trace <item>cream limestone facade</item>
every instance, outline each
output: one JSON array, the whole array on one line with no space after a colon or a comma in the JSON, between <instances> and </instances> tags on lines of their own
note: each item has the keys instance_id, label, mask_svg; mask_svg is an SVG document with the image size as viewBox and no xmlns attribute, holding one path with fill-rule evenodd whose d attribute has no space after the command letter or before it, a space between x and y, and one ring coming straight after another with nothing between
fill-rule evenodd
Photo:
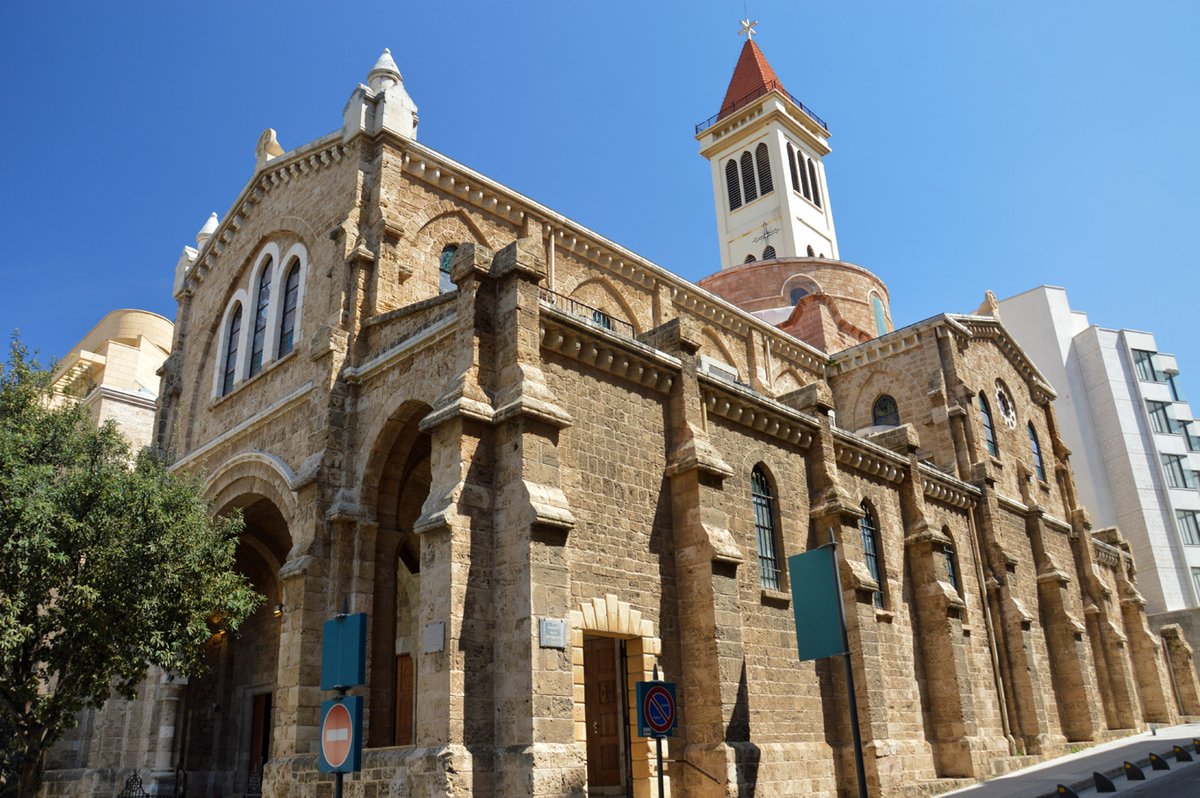
<instances>
[{"instance_id":1,"label":"cream limestone facade","mask_svg":"<svg viewBox=\"0 0 1200 798\"><path fill-rule=\"evenodd\" d=\"M669 795L840 796L855 788L842 664L799 661L786 557L822 544L836 532L871 795L928 795L1200 709L1172 695L1159 638L1148 628L1128 548L1116 529L1097 536L1077 498L1046 382L994 317L945 315L897 330L873 328L872 291L886 299L886 286L867 270L829 258L791 258L798 275L815 268L828 287L793 301L796 335L760 317L743 297L697 286L415 140L416 110L388 53L348 103L341 130L287 152L265 133L257 169L223 217L180 259L175 343L164 369L155 440L177 468L203 475L215 512L243 511L247 524L237 563L269 600L237 635L213 635L209 673L185 686L173 736L131 727L149 751L185 773L187 796L328 796L331 778L318 773L321 624L344 607L369 614L364 771L347 781L347 796L652 796L658 792L651 743L635 734L634 687L656 668L678 685L680 728L667 745ZM49 793L82 792L64 777ZM785 184L782 161L770 160L776 185Z\"/></svg>"}]
</instances>

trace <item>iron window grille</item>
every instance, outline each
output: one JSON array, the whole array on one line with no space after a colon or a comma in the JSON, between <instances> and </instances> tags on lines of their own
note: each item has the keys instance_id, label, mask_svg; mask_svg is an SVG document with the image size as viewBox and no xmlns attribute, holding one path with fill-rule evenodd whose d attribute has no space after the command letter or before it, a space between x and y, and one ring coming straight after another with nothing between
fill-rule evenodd
<instances>
[{"instance_id":1,"label":"iron window grille","mask_svg":"<svg viewBox=\"0 0 1200 798\"><path fill-rule=\"evenodd\" d=\"M1034 467L1037 478L1042 481L1046 481L1046 473L1042 454L1037 434L1031 421L1027 427L1034 464Z\"/></svg>"},{"instance_id":2,"label":"iron window grille","mask_svg":"<svg viewBox=\"0 0 1200 798\"><path fill-rule=\"evenodd\" d=\"M883 609L883 593L884 583L881 577L881 561L879 546L879 533L878 524L869 505L864 502L861 507L864 513L860 521L860 528L864 552L864 560L869 573L879 586L879 590L873 592L872 600L875 607L879 609Z\"/></svg>"},{"instance_id":3,"label":"iron window grille","mask_svg":"<svg viewBox=\"0 0 1200 798\"><path fill-rule=\"evenodd\" d=\"M986 446L988 453L993 456L999 456L998 447L991 410L985 395L981 392L978 396L979 405L983 427Z\"/></svg>"},{"instance_id":4,"label":"iron window grille","mask_svg":"<svg viewBox=\"0 0 1200 798\"><path fill-rule=\"evenodd\" d=\"M780 576L776 546L777 531L775 523L775 514L774 499L767 476L760 467L755 467L751 476L752 500L754 510L760 571L760 581L763 588L774 590L780 590Z\"/></svg>"}]
</instances>

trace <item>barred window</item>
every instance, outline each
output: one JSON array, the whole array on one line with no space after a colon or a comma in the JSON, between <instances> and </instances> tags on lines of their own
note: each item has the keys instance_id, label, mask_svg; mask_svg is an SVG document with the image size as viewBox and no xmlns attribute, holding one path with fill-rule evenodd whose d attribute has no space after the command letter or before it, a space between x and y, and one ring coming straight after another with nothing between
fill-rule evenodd
<instances>
[{"instance_id":1,"label":"barred window","mask_svg":"<svg viewBox=\"0 0 1200 798\"><path fill-rule=\"evenodd\" d=\"M273 267L272 258L268 258L263 265L257 289L255 318L253 331L249 375L253 376L262 371L264 354Z\"/></svg>"},{"instance_id":2,"label":"barred window","mask_svg":"<svg viewBox=\"0 0 1200 798\"><path fill-rule=\"evenodd\" d=\"M877 398L872 408L872 423L876 426L899 426L901 421L897 403L891 395L885 394Z\"/></svg>"},{"instance_id":3,"label":"barred window","mask_svg":"<svg viewBox=\"0 0 1200 798\"><path fill-rule=\"evenodd\" d=\"M236 377L239 342L242 316L242 307L240 302L235 309L228 324L225 356L224 361L224 371L221 394L226 395L232 390Z\"/></svg>"},{"instance_id":4,"label":"barred window","mask_svg":"<svg viewBox=\"0 0 1200 798\"><path fill-rule=\"evenodd\" d=\"M725 170L729 205L731 211L741 207L742 203L742 199L738 174L738 165L735 160L731 159L727 162Z\"/></svg>"},{"instance_id":5,"label":"barred window","mask_svg":"<svg viewBox=\"0 0 1200 798\"><path fill-rule=\"evenodd\" d=\"M280 322L280 330L277 357L282 357L293 350L299 294L300 264L299 259L294 259L288 271L285 280L283 305Z\"/></svg>"},{"instance_id":6,"label":"barred window","mask_svg":"<svg viewBox=\"0 0 1200 798\"><path fill-rule=\"evenodd\" d=\"M985 395L981 392L978 396L979 406L987 451L991 456L998 456L998 447L993 419L990 407Z\"/></svg>"},{"instance_id":7,"label":"barred window","mask_svg":"<svg viewBox=\"0 0 1200 798\"><path fill-rule=\"evenodd\" d=\"M883 599L884 581L881 576L882 572L881 554L879 542L879 529L877 521L871 507L865 500L861 505L864 514L860 520L860 525L865 563L871 576L878 584L880 589L873 594L873 603L876 608L883 608Z\"/></svg>"},{"instance_id":8,"label":"barred window","mask_svg":"<svg viewBox=\"0 0 1200 798\"><path fill-rule=\"evenodd\" d=\"M773 590L780 590L780 576L778 564L777 547L778 532L775 521L775 507L769 479L761 466L757 466L752 470L751 483L758 551L760 566L760 582L762 587Z\"/></svg>"},{"instance_id":9,"label":"barred window","mask_svg":"<svg viewBox=\"0 0 1200 798\"><path fill-rule=\"evenodd\" d=\"M953 542L949 542L944 545L943 552L947 576L947 580L954 589L961 594L962 590L960 583L956 550ZM945 528L944 533L949 538L949 531Z\"/></svg>"},{"instance_id":10,"label":"barred window","mask_svg":"<svg viewBox=\"0 0 1200 798\"><path fill-rule=\"evenodd\" d=\"M1042 454L1038 437L1033 424L1029 422L1027 427L1029 436L1035 471L1037 478L1042 481L1046 481L1046 473Z\"/></svg>"},{"instance_id":11,"label":"barred window","mask_svg":"<svg viewBox=\"0 0 1200 798\"><path fill-rule=\"evenodd\" d=\"M761 143L756 147L755 154L760 195L764 196L773 191L773 182L768 148L765 143Z\"/></svg>"},{"instance_id":12,"label":"barred window","mask_svg":"<svg viewBox=\"0 0 1200 798\"><path fill-rule=\"evenodd\" d=\"M740 165L744 199L747 204L758 197L755 179L753 159L749 151L743 153L740 159Z\"/></svg>"}]
</instances>

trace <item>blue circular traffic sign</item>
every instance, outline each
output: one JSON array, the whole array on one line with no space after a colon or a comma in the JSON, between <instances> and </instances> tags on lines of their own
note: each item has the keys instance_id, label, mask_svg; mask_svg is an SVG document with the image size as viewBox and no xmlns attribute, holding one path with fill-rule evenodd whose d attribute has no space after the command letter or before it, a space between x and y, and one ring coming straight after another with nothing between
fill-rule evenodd
<instances>
[{"instance_id":1,"label":"blue circular traffic sign","mask_svg":"<svg viewBox=\"0 0 1200 798\"><path fill-rule=\"evenodd\" d=\"M646 690L643 702L643 714L646 724L653 733L660 735L668 734L673 729L675 722L676 707L674 698L670 691L660 684L653 684Z\"/></svg>"}]
</instances>

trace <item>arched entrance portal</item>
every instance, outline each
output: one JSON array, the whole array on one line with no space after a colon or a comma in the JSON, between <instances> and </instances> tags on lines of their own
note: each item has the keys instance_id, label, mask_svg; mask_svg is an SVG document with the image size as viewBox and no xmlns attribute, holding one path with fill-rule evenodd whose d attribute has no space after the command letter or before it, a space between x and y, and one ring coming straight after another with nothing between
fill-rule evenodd
<instances>
[{"instance_id":1,"label":"arched entrance portal","mask_svg":"<svg viewBox=\"0 0 1200 798\"><path fill-rule=\"evenodd\" d=\"M216 798L220 796L261 794L262 769L271 755L281 617L286 608L278 573L291 546L291 537L282 514L270 500L252 495L241 497L222 508L221 515L241 508L246 526L236 551L235 568L249 579L255 590L264 596L263 604L234 633L220 632L209 641L206 652L208 671L188 684L185 700L180 764L186 775L186 797Z\"/></svg>"},{"instance_id":2,"label":"arched entrance portal","mask_svg":"<svg viewBox=\"0 0 1200 798\"><path fill-rule=\"evenodd\" d=\"M374 592L372 605L370 703L367 743L370 748L414 744L416 729L418 626L420 605L421 539L412 531L431 485L430 436L417 427L430 408L414 402L401 408L384 430L378 449L374 503L378 529L376 538Z\"/></svg>"}]
</instances>

